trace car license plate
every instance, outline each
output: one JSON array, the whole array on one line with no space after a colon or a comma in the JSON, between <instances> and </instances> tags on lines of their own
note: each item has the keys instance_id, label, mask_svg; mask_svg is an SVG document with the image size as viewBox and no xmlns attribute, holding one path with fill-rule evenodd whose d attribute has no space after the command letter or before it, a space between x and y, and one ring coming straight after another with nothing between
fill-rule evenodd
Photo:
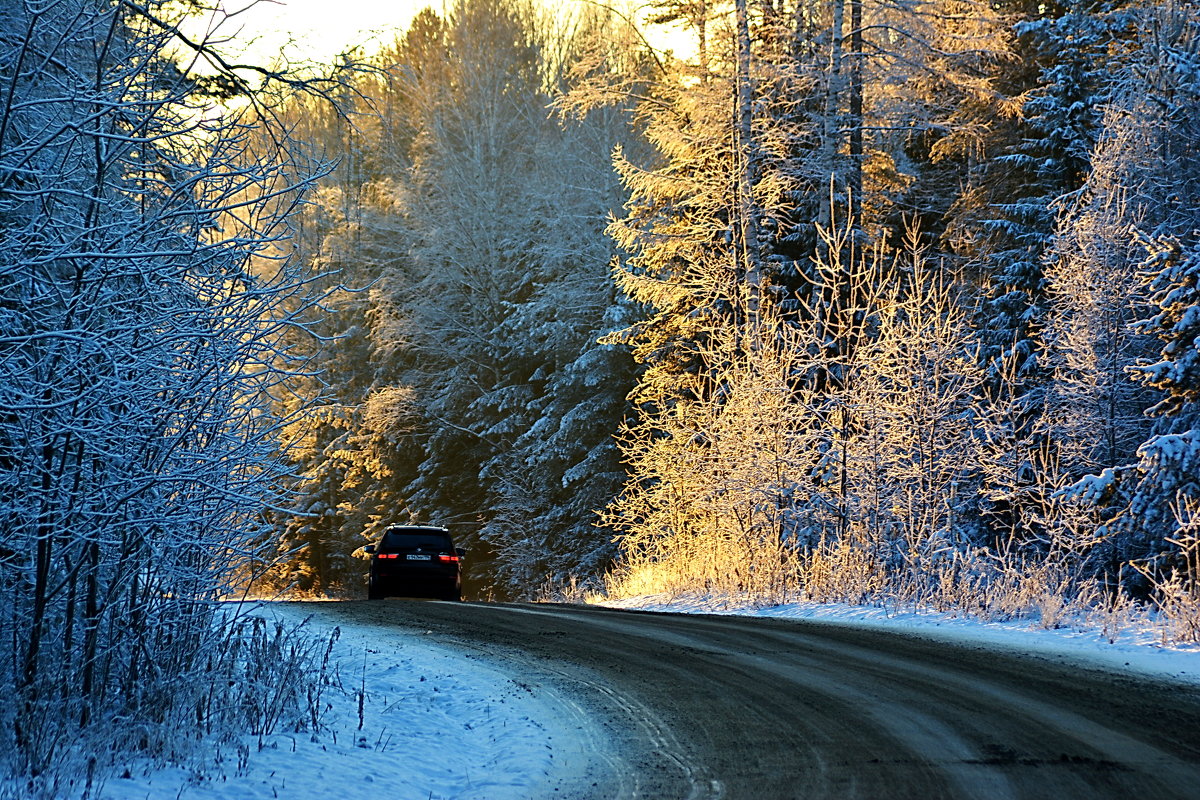
<instances>
[{"instance_id":1,"label":"car license plate","mask_svg":"<svg viewBox=\"0 0 1200 800\"><path fill-rule=\"evenodd\" d=\"M421 554L409 554L406 556L407 560L416 561L431 561L431 555Z\"/></svg>"}]
</instances>

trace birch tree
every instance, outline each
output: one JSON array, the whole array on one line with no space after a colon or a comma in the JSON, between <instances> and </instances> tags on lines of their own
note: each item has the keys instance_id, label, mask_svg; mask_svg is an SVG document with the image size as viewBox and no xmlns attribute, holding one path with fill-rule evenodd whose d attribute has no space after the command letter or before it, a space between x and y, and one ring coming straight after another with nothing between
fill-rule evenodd
<instances>
[{"instance_id":1,"label":"birch tree","mask_svg":"<svg viewBox=\"0 0 1200 800\"><path fill-rule=\"evenodd\" d=\"M605 522L620 534L620 559L611 583L619 592L637 594L692 591L747 595L778 602L797 590L794 567L805 544L803 513L813 506L811 477L819 454L813 393L794 380L809 369L799 329L787 323L765 300L756 308L757 325L745 330L721 327L700 350L700 359L709 366L698 380L713 382L692 398L682 399L665 412L625 426L620 439L633 476L620 496L605 510Z\"/></svg>"}]
</instances>

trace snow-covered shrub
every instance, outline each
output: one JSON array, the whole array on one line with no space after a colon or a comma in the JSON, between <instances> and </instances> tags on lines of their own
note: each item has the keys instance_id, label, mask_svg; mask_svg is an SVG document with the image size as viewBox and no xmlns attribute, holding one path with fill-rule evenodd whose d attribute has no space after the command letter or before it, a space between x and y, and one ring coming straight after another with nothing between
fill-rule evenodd
<instances>
[{"instance_id":1,"label":"snow-covered shrub","mask_svg":"<svg viewBox=\"0 0 1200 800\"><path fill-rule=\"evenodd\" d=\"M258 122L251 109L218 114L211 95L247 87L244 77L228 70L221 80L196 78L170 55L181 47L174 24L185 5L156 1L141 5L99 0L64 0L54 3L10 2L0 21L0 249L0 640L5 643L0 664L0 774L17 781L25 797L70 795L91 775L131 750L164 760L183 756L204 720L196 705L197 693L230 644L218 603L235 571L259 555L264 507L281 503L274 439L279 424L266 400L293 366L281 346L281 331L301 328L312 303L306 279L276 245L300 196L296 164L277 140L268 147L249 135Z\"/></svg>"},{"instance_id":2,"label":"snow-covered shrub","mask_svg":"<svg viewBox=\"0 0 1200 800\"><path fill-rule=\"evenodd\" d=\"M879 601L887 584L886 572L867 549L849 538L840 538L831 541L823 540L798 556L797 582L804 598L819 602L839 602L861 604Z\"/></svg>"}]
</instances>

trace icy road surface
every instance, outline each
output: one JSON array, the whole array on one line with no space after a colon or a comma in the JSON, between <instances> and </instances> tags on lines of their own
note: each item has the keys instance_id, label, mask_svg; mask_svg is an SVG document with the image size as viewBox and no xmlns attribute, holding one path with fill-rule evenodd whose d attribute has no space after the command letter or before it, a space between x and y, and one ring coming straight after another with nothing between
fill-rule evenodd
<instances>
[{"instance_id":1,"label":"icy road surface","mask_svg":"<svg viewBox=\"0 0 1200 800\"><path fill-rule=\"evenodd\" d=\"M579 725L582 709L602 730L585 729L598 747L592 759L573 749L574 768L588 767L587 779L550 786L548 796L579 798L1021 798L1196 798L1200 789L1200 690L1195 685L1113 671L1062 656L1013 652L860 627L810 621L642 613L575 606L455 604L395 600L320 605L321 618L379 626L381 638L395 630L416 633L507 666L537 698L570 698L556 712L560 729Z\"/></svg>"}]
</instances>

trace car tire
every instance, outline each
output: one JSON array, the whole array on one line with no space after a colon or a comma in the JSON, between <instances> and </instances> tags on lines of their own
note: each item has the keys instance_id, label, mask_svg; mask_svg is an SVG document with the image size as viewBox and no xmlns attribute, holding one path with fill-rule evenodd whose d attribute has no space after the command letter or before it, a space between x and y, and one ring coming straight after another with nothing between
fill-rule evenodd
<instances>
[{"instance_id":1,"label":"car tire","mask_svg":"<svg viewBox=\"0 0 1200 800\"><path fill-rule=\"evenodd\" d=\"M377 600L382 599L386 596L382 589L377 587L374 582L370 582L368 586L368 600Z\"/></svg>"}]
</instances>

